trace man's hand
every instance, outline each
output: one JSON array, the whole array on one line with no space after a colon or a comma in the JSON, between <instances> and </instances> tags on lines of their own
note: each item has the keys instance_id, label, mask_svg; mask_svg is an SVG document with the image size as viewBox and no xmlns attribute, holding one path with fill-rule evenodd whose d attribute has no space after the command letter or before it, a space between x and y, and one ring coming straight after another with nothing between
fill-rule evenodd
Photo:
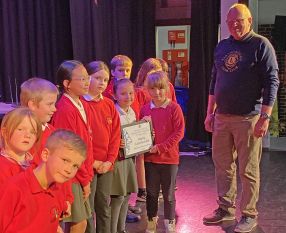
<instances>
[{"instance_id":1,"label":"man's hand","mask_svg":"<svg viewBox=\"0 0 286 233\"><path fill-rule=\"evenodd\" d=\"M205 128L205 130L209 132L213 132L214 116L214 114L207 114L207 115L204 122Z\"/></svg>"},{"instance_id":2,"label":"man's hand","mask_svg":"<svg viewBox=\"0 0 286 233\"><path fill-rule=\"evenodd\" d=\"M254 136L257 137L262 137L266 135L269 125L269 119L261 118L261 116L255 125L254 130Z\"/></svg>"}]
</instances>

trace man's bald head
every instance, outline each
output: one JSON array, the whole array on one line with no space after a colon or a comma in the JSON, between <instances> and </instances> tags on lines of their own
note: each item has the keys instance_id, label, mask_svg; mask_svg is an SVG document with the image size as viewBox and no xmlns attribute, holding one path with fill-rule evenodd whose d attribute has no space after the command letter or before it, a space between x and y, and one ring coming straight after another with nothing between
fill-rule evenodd
<instances>
[{"instance_id":1,"label":"man's bald head","mask_svg":"<svg viewBox=\"0 0 286 233\"><path fill-rule=\"evenodd\" d=\"M227 23L230 34L235 38L233 39L239 40L243 39L246 34L251 30L252 20L251 12L250 11L246 5L242 4L235 4L230 7L230 8L227 15Z\"/></svg>"}]
</instances>

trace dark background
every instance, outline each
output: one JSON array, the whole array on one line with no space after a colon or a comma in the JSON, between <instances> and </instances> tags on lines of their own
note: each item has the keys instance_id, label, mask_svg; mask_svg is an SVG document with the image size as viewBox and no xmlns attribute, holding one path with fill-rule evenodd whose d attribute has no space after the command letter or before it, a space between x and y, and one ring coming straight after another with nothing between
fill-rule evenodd
<instances>
[{"instance_id":1,"label":"dark background","mask_svg":"<svg viewBox=\"0 0 286 233\"><path fill-rule=\"evenodd\" d=\"M132 79L136 76L139 65L146 59L150 57L155 57L155 28L156 24L155 15L155 0L80 0L0 0L0 93L2 102L9 102L16 101L21 83L31 77L35 76L45 78L55 83L55 73L58 66L63 60L74 59L80 60L84 64L93 60L103 60L108 64L112 57L117 54L125 54L133 60L134 65ZM186 137L194 140L209 141L209 136L204 130L203 123L206 111L209 81L213 54L213 50L217 42L217 35L219 20L219 0L192 0L191 5L192 24L191 35L190 76L189 103L187 103L186 127Z\"/></svg>"}]
</instances>

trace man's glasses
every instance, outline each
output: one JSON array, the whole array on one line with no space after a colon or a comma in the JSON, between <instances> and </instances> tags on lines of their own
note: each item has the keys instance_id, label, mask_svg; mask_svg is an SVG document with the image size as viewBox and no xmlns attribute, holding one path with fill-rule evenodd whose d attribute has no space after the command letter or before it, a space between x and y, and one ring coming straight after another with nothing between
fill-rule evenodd
<instances>
[{"instance_id":1,"label":"man's glasses","mask_svg":"<svg viewBox=\"0 0 286 233\"><path fill-rule=\"evenodd\" d=\"M242 24L246 18L240 18L242 19L230 20L226 20L226 22L227 24L232 25L235 23Z\"/></svg>"}]
</instances>

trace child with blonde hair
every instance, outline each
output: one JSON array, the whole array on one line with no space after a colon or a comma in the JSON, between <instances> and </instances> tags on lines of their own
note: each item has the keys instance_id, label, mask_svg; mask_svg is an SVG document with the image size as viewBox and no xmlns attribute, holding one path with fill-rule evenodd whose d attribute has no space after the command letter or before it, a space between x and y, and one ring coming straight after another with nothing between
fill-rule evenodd
<instances>
[{"instance_id":1,"label":"child with blonde hair","mask_svg":"<svg viewBox=\"0 0 286 233\"><path fill-rule=\"evenodd\" d=\"M42 78L34 77L29 79L22 83L21 87L20 98L21 105L29 108L37 117L40 121L42 125L42 134L39 143L35 144L30 151L33 156L33 166L37 166L42 162L41 155L42 151L46 143L48 137L56 130L55 127L50 124L49 123L53 115L57 111L55 106L59 92L57 87L49 81ZM70 215L71 209L71 204L73 201L73 196L70 183L65 183L58 186L63 189L63 202L66 206L65 215L66 217Z\"/></svg>"},{"instance_id":2,"label":"child with blonde hair","mask_svg":"<svg viewBox=\"0 0 286 233\"><path fill-rule=\"evenodd\" d=\"M142 64L139 71L138 72L135 83L135 90L139 105L139 109L141 110L141 109L144 105L150 101L150 98L148 93L144 85L145 80L148 73L149 72L153 70L162 70L161 64L160 63L157 59L153 58L149 58ZM139 187L137 195L137 201L146 202L146 194L147 196L146 189L145 172L144 163L144 159L143 155L138 155L136 158L136 165L137 175L138 187Z\"/></svg>"},{"instance_id":3,"label":"child with blonde hair","mask_svg":"<svg viewBox=\"0 0 286 233\"><path fill-rule=\"evenodd\" d=\"M113 90L114 82L124 78L130 79L132 68L133 64L131 59L128 56L119 54L119 55L114 56L111 61L110 64L111 73L112 77L106 89L103 93L103 95L111 99L113 99Z\"/></svg>"},{"instance_id":4,"label":"child with blonde hair","mask_svg":"<svg viewBox=\"0 0 286 233\"><path fill-rule=\"evenodd\" d=\"M184 117L181 109L179 105L168 98L169 87L167 74L163 71L157 71L148 73L145 84L151 98L151 102L142 107L140 114L140 118L151 117L153 128L155 132L155 140L154 145L150 150L150 152L145 154L144 158L145 162L147 196L146 205L148 220L146 233L152 233L156 232L156 227L158 219L157 215L158 209L158 198L161 185L164 201L164 224L167 232L170 233L176 232L175 225L175 208L176 204L175 195L175 184L179 161L179 141L184 137Z\"/></svg>"},{"instance_id":5,"label":"child with blonde hair","mask_svg":"<svg viewBox=\"0 0 286 233\"><path fill-rule=\"evenodd\" d=\"M22 83L21 87L20 98L21 106L27 107L37 116L40 121L42 125L42 134L39 145L35 145L30 152L33 156L33 161L37 166L41 161L40 156L43 148L48 137L55 129L50 123L49 123L53 115L56 110L55 106L59 92L57 88L54 84L47 80L40 78L34 77L29 79Z\"/></svg>"},{"instance_id":6,"label":"child with blonde hair","mask_svg":"<svg viewBox=\"0 0 286 233\"><path fill-rule=\"evenodd\" d=\"M41 124L35 115L27 108L19 107L7 113L4 117L1 124L1 141L0 168L0 184L2 184L9 178L27 169L31 164L33 158L29 151L33 146L39 139L41 135Z\"/></svg>"},{"instance_id":7,"label":"child with blonde hair","mask_svg":"<svg viewBox=\"0 0 286 233\"><path fill-rule=\"evenodd\" d=\"M114 163L117 158L120 141L120 122L119 117L112 100L102 95L107 86L109 78L109 70L106 64L101 61L93 61L86 65L87 71L91 78L88 95L84 95L84 99L88 102L91 112L92 123L91 128L96 137L93 141L93 161L94 177L91 183L91 194L89 199L90 201L92 212L96 214L96 229L95 231L93 217L88 219L88 223L86 233L101 232L106 232L110 233L111 216L110 209L110 197L112 182L112 171Z\"/></svg>"},{"instance_id":8,"label":"child with blonde hair","mask_svg":"<svg viewBox=\"0 0 286 233\"><path fill-rule=\"evenodd\" d=\"M28 169L13 177L0 187L0 232L20 232L24 233L39 232L63 232L58 227L59 221L61 214L65 208L62 201L62 191L57 185L63 183L74 177L85 158L86 154L86 146L79 136L69 131L61 129L53 132L49 137L41 154L42 162L34 169Z\"/></svg>"},{"instance_id":9,"label":"child with blonde hair","mask_svg":"<svg viewBox=\"0 0 286 233\"><path fill-rule=\"evenodd\" d=\"M145 86L145 83L147 75L150 71L156 71L163 70L162 64L160 60L155 58L150 58L143 62L140 69L138 72L135 83L138 99L140 106L141 107L150 102L151 99L147 90ZM168 81L169 91L167 94L168 98L172 100L173 101L177 102L175 94L174 86Z\"/></svg>"}]
</instances>

